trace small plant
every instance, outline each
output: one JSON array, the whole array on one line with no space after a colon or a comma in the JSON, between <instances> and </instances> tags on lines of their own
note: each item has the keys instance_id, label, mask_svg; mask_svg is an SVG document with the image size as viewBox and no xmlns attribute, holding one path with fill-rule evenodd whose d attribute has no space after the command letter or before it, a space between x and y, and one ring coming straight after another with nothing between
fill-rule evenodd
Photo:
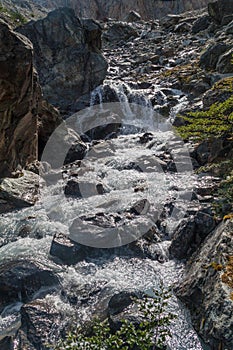
<instances>
[{"instance_id":1,"label":"small plant","mask_svg":"<svg viewBox=\"0 0 233 350\"><path fill-rule=\"evenodd\" d=\"M213 138L214 137L221 137L223 136L231 138L233 134L233 97L230 97L225 101L221 103L216 103L210 106L210 108L206 111L201 111L191 112L184 116L183 118L187 125L182 126L176 128L181 137L186 140L191 139L197 140L199 141Z\"/></svg>"},{"instance_id":2,"label":"small plant","mask_svg":"<svg viewBox=\"0 0 233 350\"><path fill-rule=\"evenodd\" d=\"M154 350L165 349L165 346L167 337L171 336L169 328L172 321L176 316L167 310L168 300L171 296L170 292L165 289L162 284L160 290L154 290L154 298L145 296L141 299L133 299L138 308L140 322L138 326L127 320L122 320L121 328L114 333L111 329L108 320L102 322L96 321L92 327L88 329L83 328L79 328L73 331L69 332L65 340L60 341L54 350L139 350Z\"/></svg>"}]
</instances>

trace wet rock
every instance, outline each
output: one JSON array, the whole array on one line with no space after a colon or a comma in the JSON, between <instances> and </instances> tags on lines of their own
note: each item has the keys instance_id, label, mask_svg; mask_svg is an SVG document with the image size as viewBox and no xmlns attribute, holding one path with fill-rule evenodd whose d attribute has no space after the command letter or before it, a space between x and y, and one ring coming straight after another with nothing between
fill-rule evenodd
<instances>
[{"instance_id":1,"label":"wet rock","mask_svg":"<svg viewBox=\"0 0 233 350\"><path fill-rule=\"evenodd\" d=\"M54 257L59 258L59 260L63 263L67 265L71 265L75 264L80 261L84 260L87 254L87 251L84 246L83 246L72 240L63 234L59 233L54 235L50 250L50 254Z\"/></svg>"},{"instance_id":2,"label":"wet rock","mask_svg":"<svg viewBox=\"0 0 233 350\"><path fill-rule=\"evenodd\" d=\"M192 28L192 33L195 34L199 33L201 31L206 30L209 26L211 22L211 20L210 16L206 15L203 15L203 16L199 18L193 23Z\"/></svg>"},{"instance_id":3,"label":"wet rock","mask_svg":"<svg viewBox=\"0 0 233 350\"><path fill-rule=\"evenodd\" d=\"M140 14L135 11L130 11L130 13L125 17L125 21L128 22L137 22L141 20L141 18Z\"/></svg>"},{"instance_id":4,"label":"wet rock","mask_svg":"<svg viewBox=\"0 0 233 350\"><path fill-rule=\"evenodd\" d=\"M215 69L219 59L221 55L227 51L228 47L225 42L219 42L219 43L209 46L205 52L201 55L200 60L200 65L202 68L209 69Z\"/></svg>"},{"instance_id":5,"label":"wet rock","mask_svg":"<svg viewBox=\"0 0 233 350\"><path fill-rule=\"evenodd\" d=\"M101 84L105 77L107 70L107 62L100 53L101 29L97 23L90 20L81 21L75 15L73 9L61 8L48 14L46 18L36 21L32 21L17 30L28 36L34 45L35 54L34 58L36 67L39 75L39 80L42 86L44 95L50 103L64 110L70 110L77 100Z\"/></svg>"},{"instance_id":6,"label":"wet rock","mask_svg":"<svg viewBox=\"0 0 233 350\"><path fill-rule=\"evenodd\" d=\"M186 268L186 276L177 289L176 293L187 306L190 309L193 323L200 336L209 344L211 349L216 350L222 348L229 350L233 348L233 321L231 316L232 304L232 286L230 286L230 279L227 279L227 271L230 271L230 264L229 257L232 256L233 234L233 223L229 220L220 224L205 240L203 244L192 257Z\"/></svg>"},{"instance_id":7,"label":"wet rock","mask_svg":"<svg viewBox=\"0 0 233 350\"><path fill-rule=\"evenodd\" d=\"M87 145L78 138L75 142L70 148L66 156L64 161L64 165L66 165L74 162L78 160L82 160L85 156L87 151Z\"/></svg>"},{"instance_id":8,"label":"wet rock","mask_svg":"<svg viewBox=\"0 0 233 350\"><path fill-rule=\"evenodd\" d=\"M120 313L129 306L134 303L134 300L133 299L142 297L142 292L140 291L132 291L128 290L126 291L122 291L112 296L108 304L108 314L111 315L116 315Z\"/></svg>"},{"instance_id":9,"label":"wet rock","mask_svg":"<svg viewBox=\"0 0 233 350\"><path fill-rule=\"evenodd\" d=\"M145 144L148 143L148 142L153 140L153 134L148 132L149 133L146 133L141 136L140 135L139 141L141 144Z\"/></svg>"},{"instance_id":10,"label":"wet rock","mask_svg":"<svg viewBox=\"0 0 233 350\"><path fill-rule=\"evenodd\" d=\"M233 48L232 48L226 52L221 56L220 56L218 61L217 63L216 70L220 73L233 73L233 66L232 62Z\"/></svg>"},{"instance_id":11,"label":"wet rock","mask_svg":"<svg viewBox=\"0 0 233 350\"><path fill-rule=\"evenodd\" d=\"M54 287L59 284L59 280L57 276L48 268L39 263L28 261L21 261L17 261L2 263L0 267L0 308L2 308L8 304L17 301L25 302L30 301L33 297L34 293L38 291L43 287Z\"/></svg>"},{"instance_id":12,"label":"wet rock","mask_svg":"<svg viewBox=\"0 0 233 350\"><path fill-rule=\"evenodd\" d=\"M30 350L35 348L37 350L45 350L49 348L48 343L52 343L56 337L57 340L61 335L62 329L64 333L64 325L62 328L61 323L62 321L61 316L57 310L49 303L44 300L39 300L39 299L25 305L21 309L21 323L22 321L21 329L17 337L17 340L20 345L19 349L24 349L26 350L28 345L30 344Z\"/></svg>"},{"instance_id":13,"label":"wet rock","mask_svg":"<svg viewBox=\"0 0 233 350\"><path fill-rule=\"evenodd\" d=\"M179 224L174 233L171 244L169 248L169 251L172 256L178 259L186 259L190 257L196 250L207 236L215 227L216 223L212 215L207 212L203 211L199 211L195 216L184 220Z\"/></svg>"},{"instance_id":14,"label":"wet rock","mask_svg":"<svg viewBox=\"0 0 233 350\"><path fill-rule=\"evenodd\" d=\"M140 200L133 205L130 209L130 213L137 215L141 215L145 214L149 211L150 205L149 201L147 199L144 199Z\"/></svg>"},{"instance_id":15,"label":"wet rock","mask_svg":"<svg viewBox=\"0 0 233 350\"><path fill-rule=\"evenodd\" d=\"M7 205L13 209L22 207L34 205L38 198L38 193L40 177L36 174L29 171L24 171L23 173L19 173L17 178L6 178L1 181L0 186L0 199L6 202ZM4 212L4 205L0 207L0 211Z\"/></svg>"},{"instance_id":16,"label":"wet rock","mask_svg":"<svg viewBox=\"0 0 233 350\"><path fill-rule=\"evenodd\" d=\"M66 186L65 187L65 195L74 196L78 197L79 198L86 198L92 196L94 196L100 194L104 194L105 191L102 183L94 183L79 181L73 180L69 180Z\"/></svg>"},{"instance_id":17,"label":"wet rock","mask_svg":"<svg viewBox=\"0 0 233 350\"><path fill-rule=\"evenodd\" d=\"M132 37L134 37L134 38L138 36L138 33L133 27L126 23L122 22L116 22L111 24L106 32L104 32L103 37L105 40L112 43L113 42L117 42L123 40L127 40Z\"/></svg>"},{"instance_id":18,"label":"wet rock","mask_svg":"<svg viewBox=\"0 0 233 350\"><path fill-rule=\"evenodd\" d=\"M209 14L214 21L218 24L220 25L229 23L232 19L229 12L233 7L233 1L231 0L216 0L218 1L210 2L208 5L208 10Z\"/></svg>"}]
</instances>

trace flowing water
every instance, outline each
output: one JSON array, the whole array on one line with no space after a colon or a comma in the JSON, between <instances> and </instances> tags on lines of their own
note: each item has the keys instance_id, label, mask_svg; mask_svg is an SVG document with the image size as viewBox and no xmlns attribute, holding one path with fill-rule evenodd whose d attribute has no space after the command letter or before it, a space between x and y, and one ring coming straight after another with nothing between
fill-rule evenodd
<instances>
[{"instance_id":1,"label":"flowing water","mask_svg":"<svg viewBox=\"0 0 233 350\"><path fill-rule=\"evenodd\" d=\"M101 140L90 146L89 152L76 171L79 181L83 184L81 188L82 198L76 199L64 197L64 183L63 179L44 189L42 198L36 206L1 215L0 220L1 239L0 262L18 259L27 259L40 262L54 270L60 276L61 288L44 296L44 291L39 291L33 298L42 297L63 315L64 322L69 318L74 318L78 321L88 320L91 315L97 314L106 309L109 298L117 292L124 290L133 290L150 291L158 286L162 279L167 287L176 284L182 276L183 264L169 259L168 249L173 231L188 209L192 205L191 196L193 185L196 180L191 168L187 150L167 122L159 119L146 98L138 92L134 102L142 104L136 114L131 105L128 96L133 94L126 86L113 86L123 111L124 120L121 119L121 133L112 138ZM121 254L101 250L99 256L90 257L72 266L60 265L50 257L49 252L53 236L58 232L69 234L69 228L74 219L78 218L82 232L75 233L75 240L96 246L100 243L110 247L128 243L141 236L156 223L160 214L165 212L163 230L163 240L150 244L150 258L141 258L131 252L126 246L122 248ZM173 295L169 306L178 316L171 326L172 338L167 341L171 350L200 350L204 348L192 327L188 312ZM100 232L96 225L84 225L81 218L101 214L126 213L139 200L147 200L149 207L137 217L125 218L125 232L105 229ZM20 325L20 308L23 304L19 302L10 306L3 311L0 317L0 339L7 335L13 334ZM102 87L92 93L91 106L98 102L102 114L105 110ZM75 308L64 296L64 290L67 295L75 293L87 299ZM164 155L172 157L178 171L164 171L162 159ZM101 183L105 190L101 195L91 189L91 184ZM26 225L30 234L25 238L20 238L20 232ZM140 142L147 131L151 139L146 143ZM166 205L172 202L172 210ZM180 106L176 106L173 112L178 111ZM96 237L101 238L95 242ZM138 122L135 128L136 118Z\"/></svg>"}]
</instances>

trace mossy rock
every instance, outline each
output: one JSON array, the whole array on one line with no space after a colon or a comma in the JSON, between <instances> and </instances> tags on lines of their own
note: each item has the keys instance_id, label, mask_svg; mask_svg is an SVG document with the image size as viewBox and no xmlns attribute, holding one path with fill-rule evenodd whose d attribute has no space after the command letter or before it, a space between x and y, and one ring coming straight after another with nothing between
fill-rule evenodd
<instances>
[{"instance_id":1,"label":"mossy rock","mask_svg":"<svg viewBox=\"0 0 233 350\"><path fill-rule=\"evenodd\" d=\"M228 77L223 79L222 79L216 83L215 83L211 89L207 91L203 97L203 105L204 109L208 108L213 104L219 102L223 102L225 101L232 96L233 92L233 77Z\"/></svg>"}]
</instances>

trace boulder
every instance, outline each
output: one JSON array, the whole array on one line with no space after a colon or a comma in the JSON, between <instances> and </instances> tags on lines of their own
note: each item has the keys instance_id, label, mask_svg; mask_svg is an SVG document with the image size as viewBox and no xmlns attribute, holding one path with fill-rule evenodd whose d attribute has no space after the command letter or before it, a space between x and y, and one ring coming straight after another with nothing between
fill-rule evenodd
<instances>
[{"instance_id":1,"label":"boulder","mask_svg":"<svg viewBox=\"0 0 233 350\"><path fill-rule=\"evenodd\" d=\"M113 295L109 301L108 306L108 314L111 315L116 315L120 313L129 306L134 303L134 299L142 297L143 293L141 291L133 290L125 290L127 291L122 291L118 293Z\"/></svg>"},{"instance_id":2,"label":"boulder","mask_svg":"<svg viewBox=\"0 0 233 350\"><path fill-rule=\"evenodd\" d=\"M52 256L58 258L61 262L67 265L74 265L80 261L84 260L88 254L88 247L81 245L76 242L70 239L65 235L60 233L54 235L50 250L51 257Z\"/></svg>"},{"instance_id":3,"label":"boulder","mask_svg":"<svg viewBox=\"0 0 233 350\"><path fill-rule=\"evenodd\" d=\"M122 40L125 41L132 37L134 38L139 36L138 32L130 25L124 22L115 22L111 24L110 24L108 29L104 32L103 37L107 42L117 42Z\"/></svg>"},{"instance_id":4,"label":"boulder","mask_svg":"<svg viewBox=\"0 0 233 350\"><path fill-rule=\"evenodd\" d=\"M34 205L38 197L39 183L40 179L38 175L32 172L24 170L26 171L18 174L18 178L4 178L0 183L0 202L1 200L0 208L0 212L4 212L11 208L12 209L25 207L29 206Z\"/></svg>"},{"instance_id":5,"label":"boulder","mask_svg":"<svg viewBox=\"0 0 233 350\"><path fill-rule=\"evenodd\" d=\"M93 182L69 180L65 188L65 195L70 196L74 196L80 198L86 198L100 194L104 194L104 188L102 183L97 182Z\"/></svg>"},{"instance_id":6,"label":"boulder","mask_svg":"<svg viewBox=\"0 0 233 350\"><path fill-rule=\"evenodd\" d=\"M169 14L165 16L160 19L160 25L166 29L170 29L175 27L179 22L182 18L183 17L179 15Z\"/></svg>"},{"instance_id":7,"label":"boulder","mask_svg":"<svg viewBox=\"0 0 233 350\"><path fill-rule=\"evenodd\" d=\"M186 259L190 257L200 245L201 243L211 231L215 228L216 224L214 217L207 212L203 210L198 212L195 216L185 219L179 224L174 233L171 244L169 248L169 251L172 257L179 259Z\"/></svg>"},{"instance_id":8,"label":"boulder","mask_svg":"<svg viewBox=\"0 0 233 350\"><path fill-rule=\"evenodd\" d=\"M232 276L233 266L232 262L233 230L233 221L227 220L226 222L222 222L205 240L203 244L192 257L187 266L184 280L180 284L176 291L176 293L187 306L190 309L193 323L198 333L210 346L212 350L224 349L229 350L233 348L233 320L231 316L232 306Z\"/></svg>"},{"instance_id":9,"label":"boulder","mask_svg":"<svg viewBox=\"0 0 233 350\"><path fill-rule=\"evenodd\" d=\"M211 20L210 16L206 15L202 15L204 16L200 17L193 23L192 28L192 33L195 34L199 33L201 31L206 30L209 26L211 22Z\"/></svg>"},{"instance_id":10,"label":"boulder","mask_svg":"<svg viewBox=\"0 0 233 350\"><path fill-rule=\"evenodd\" d=\"M18 167L23 167L27 164L35 160L37 156L37 141L36 137L37 129L37 117L33 110L36 102L33 71L32 52L32 44L27 38L19 34L15 33L0 19L0 59L1 63L0 68L0 88L1 92L0 99L0 177L7 176Z\"/></svg>"},{"instance_id":11,"label":"boulder","mask_svg":"<svg viewBox=\"0 0 233 350\"><path fill-rule=\"evenodd\" d=\"M211 69L215 70L220 56L226 52L228 48L227 44L223 42L218 42L220 43L217 43L208 47L206 51L201 55L200 60L200 66L205 69Z\"/></svg>"},{"instance_id":12,"label":"boulder","mask_svg":"<svg viewBox=\"0 0 233 350\"><path fill-rule=\"evenodd\" d=\"M55 338L57 339L61 337L62 329L64 333L65 324L62 324L61 314L50 304L44 300L39 299L24 305L21 309L21 321L22 323L21 328L16 339L17 343L20 344L19 349L32 350L46 350L51 347L47 344L53 342Z\"/></svg>"},{"instance_id":13,"label":"boulder","mask_svg":"<svg viewBox=\"0 0 233 350\"><path fill-rule=\"evenodd\" d=\"M19 260L19 261L6 262L1 264L0 269L0 311L8 304L17 301L26 302L30 301L33 297L34 293L38 291L43 287L50 287L59 285L59 280L57 276L47 267L39 263L25 260L23 261Z\"/></svg>"},{"instance_id":14,"label":"boulder","mask_svg":"<svg viewBox=\"0 0 233 350\"><path fill-rule=\"evenodd\" d=\"M216 0L218 1L210 2L208 5L208 11L210 16L215 22L216 23L220 25L224 25L232 21L232 18L233 0Z\"/></svg>"},{"instance_id":15,"label":"boulder","mask_svg":"<svg viewBox=\"0 0 233 350\"><path fill-rule=\"evenodd\" d=\"M220 56L218 61L217 64L216 68L219 73L223 73L224 74L229 73L233 73L233 67L232 60L233 52L233 48L232 48L226 52L221 56Z\"/></svg>"},{"instance_id":16,"label":"boulder","mask_svg":"<svg viewBox=\"0 0 233 350\"><path fill-rule=\"evenodd\" d=\"M44 95L49 102L60 108L64 111L69 111L73 109L78 109L78 100L103 82L107 71L107 62L100 52L101 46L101 28L99 24L92 20L81 20L75 16L74 10L67 8L60 8L49 13L47 17L37 21L31 21L17 30L30 38L34 46L34 58L36 67L39 75L39 79Z\"/></svg>"}]
</instances>

